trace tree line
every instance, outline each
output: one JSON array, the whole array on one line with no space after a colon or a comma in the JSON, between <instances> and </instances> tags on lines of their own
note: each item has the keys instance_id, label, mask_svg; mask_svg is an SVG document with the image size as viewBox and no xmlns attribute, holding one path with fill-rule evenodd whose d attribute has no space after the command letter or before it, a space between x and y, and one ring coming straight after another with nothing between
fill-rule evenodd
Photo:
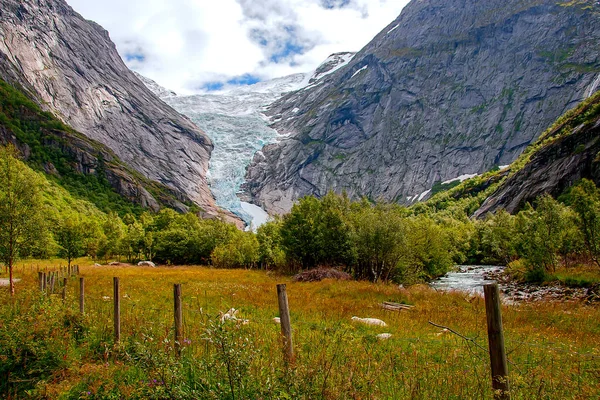
<instances>
[{"instance_id":1,"label":"tree line","mask_svg":"<svg viewBox=\"0 0 600 400\"><path fill-rule=\"evenodd\" d=\"M168 208L156 213L147 212L118 214L114 212L104 213L88 202L75 199L61 191L20 161L16 149L9 147L0 150L0 259L11 271L15 261L23 257L50 258L60 256L69 261L84 255L105 262L112 260L133 262L147 260L169 265L212 265L225 268L259 268L291 273L322 266L330 266L345 270L358 279L410 283L427 281L444 274L456 264L520 264L523 279L538 281L561 265L566 266L588 261L600 266L600 192L593 182L585 179L571 188L557 200L545 195L513 216L502 210L481 220L471 220L461 207L435 210L422 204L407 208L396 204L374 203L367 200L351 201L347 196L330 193L321 199L306 197L298 201L287 215L275 218L258 229L257 233L240 231L235 226L216 219L201 219L194 213L180 214Z\"/></svg>"}]
</instances>

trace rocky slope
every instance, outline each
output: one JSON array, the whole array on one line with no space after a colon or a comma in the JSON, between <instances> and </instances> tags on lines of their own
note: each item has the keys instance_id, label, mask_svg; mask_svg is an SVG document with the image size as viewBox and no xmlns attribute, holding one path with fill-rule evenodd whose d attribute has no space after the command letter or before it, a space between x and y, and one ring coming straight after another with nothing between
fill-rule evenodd
<instances>
[{"instance_id":1,"label":"rocky slope","mask_svg":"<svg viewBox=\"0 0 600 400\"><path fill-rule=\"evenodd\" d=\"M407 203L409 198L426 198L425 192L435 184L463 175L483 172L497 165L509 164L558 117L597 89L600 70L600 4L590 0L565 1L547 0L413 0L396 20L385 29L347 65L304 89L288 95L271 106L268 112L279 134L288 136L285 140L267 146L257 154L247 171L245 189L254 202L272 213L286 212L297 198L310 194L321 196L331 189L351 195Z\"/></svg>"},{"instance_id":2,"label":"rocky slope","mask_svg":"<svg viewBox=\"0 0 600 400\"><path fill-rule=\"evenodd\" d=\"M25 161L33 168L50 176L67 190L75 190L77 198L85 198L107 212L130 207L132 203L157 212L164 205L182 212L187 210L187 206L180 202L174 192L161 184L146 179L126 165L107 147L75 131L63 124L49 113L42 112L32 95L18 86L14 80L11 84L0 79L0 146L10 143L18 148ZM103 206L107 201L113 204L107 211Z\"/></svg>"},{"instance_id":3,"label":"rocky slope","mask_svg":"<svg viewBox=\"0 0 600 400\"><path fill-rule=\"evenodd\" d=\"M600 92L595 96L560 120L551 130L541 137L539 142L524 154L524 160L520 160L511 168L516 169L483 204L474 216L479 218L503 208L511 213L517 212L528 202L532 203L539 195L548 194L557 197L579 180L583 178L591 179L598 185L600 181Z\"/></svg>"},{"instance_id":4,"label":"rocky slope","mask_svg":"<svg viewBox=\"0 0 600 400\"><path fill-rule=\"evenodd\" d=\"M85 20L62 0L0 0L0 77L7 81L19 84L26 91L32 92L40 105L60 118L67 125L110 148L118 157L145 177L171 188L183 202L190 200L199 205L208 215L215 215L219 212L208 187L206 176L210 154L213 146L209 138L190 121L162 102L125 66L107 32L95 23Z\"/></svg>"}]
</instances>

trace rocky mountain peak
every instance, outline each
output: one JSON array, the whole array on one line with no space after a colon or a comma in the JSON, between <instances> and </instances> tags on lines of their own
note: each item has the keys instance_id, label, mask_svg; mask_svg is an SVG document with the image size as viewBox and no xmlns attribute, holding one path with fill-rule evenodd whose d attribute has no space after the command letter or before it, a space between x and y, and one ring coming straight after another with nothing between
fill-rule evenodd
<instances>
[{"instance_id":1,"label":"rocky mountain peak","mask_svg":"<svg viewBox=\"0 0 600 400\"><path fill-rule=\"evenodd\" d=\"M600 39L600 6L596 1L512 0L413 0L394 21L383 30L345 66L308 87L287 95L272 105L267 112L276 130L286 139L267 146L256 156L247 171L245 189L254 202L273 213L287 212L296 199L305 195L324 196L329 190L344 191L351 196L409 203L409 199L426 199L428 190L435 184L464 175L484 172L496 165L508 165L559 116L588 96L600 72L600 56L597 45Z\"/></svg>"},{"instance_id":2,"label":"rocky mountain peak","mask_svg":"<svg viewBox=\"0 0 600 400\"><path fill-rule=\"evenodd\" d=\"M112 149L120 159L149 179L162 183L176 192L182 201L197 203L208 215L217 215L219 211L209 190L206 177L210 155L213 147L209 138L189 120L164 103L143 84L125 65L106 31L97 24L84 19L63 0L0 0L0 71L4 71L2 78L20 77L20 85L33 90L41 106L54 114L78 131Z\"/></svg>"}]
</instances>

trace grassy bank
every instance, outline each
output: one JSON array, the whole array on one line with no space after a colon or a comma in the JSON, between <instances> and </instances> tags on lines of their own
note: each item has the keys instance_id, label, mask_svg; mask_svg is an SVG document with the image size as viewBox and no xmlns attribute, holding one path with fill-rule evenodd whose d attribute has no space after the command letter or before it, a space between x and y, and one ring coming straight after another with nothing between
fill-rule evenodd
<instances>
[{"instance_id":1,"label":"grassy bank","mask_svg":"<svg viewBox=\"0 0 600 400\"><path fill-rule=\"evenodd\" d=\"M14 305L4 289L0 293L0 374L4 374L3 397L57 398L160 398L306 398L441 399L492 398L487 353L460 338L430 325L428 320L453 328L487 348L484 300L461 294L442 294L421 285L402 290L394 285L348 282L295 283L286 278L259 271L219 270L195 267L163 268L81 266L86 282L86 316L78 316L76 278L69 280L65 305L58 295L42 296L36 288L36 271L27 266L17 268L17 277L21 279ZM503 308L504 323L514 399L587 399L600 397L600 308L578 303L537 303ZM275 284L287 283L297 362L288 370L282 363L280 327L272 321L278 312ZM180 361L173 356L173 283L183 284L184 322L184 351ZM122 342L116 346L112 339L112 276L121 277L122 295ZM240 310L238 317L249 320L248 325L232 322L220 324L218 315L232 307ZM396 312L382 310L379 305L383 301L404 302L416 306L413 310ZM381 318L388 327L368 327L352 323L351 316ZM386 332L394 336L382 342L375 335Z\"/></svg>"}]
</instances>

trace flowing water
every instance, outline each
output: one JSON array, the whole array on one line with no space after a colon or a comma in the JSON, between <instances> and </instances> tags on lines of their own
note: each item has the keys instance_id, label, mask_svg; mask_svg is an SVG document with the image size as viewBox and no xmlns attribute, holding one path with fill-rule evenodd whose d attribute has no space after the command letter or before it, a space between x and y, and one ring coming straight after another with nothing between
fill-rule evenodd
<instances>
[{"instance_id":1,"label":"flowing water","mask_svg":"<svg viewBox=\"0 0 600 400\"><path fill-rule=\"evenodd\" d=\"M501 271L504 267L494 266L457 266L456 270L448 273L444 276L432 282L431 286L436 289L446 291L459 291L472 294L483 294L483 285L496 282L491 280L487 280L485 276L488 273Z\"/></svg>"}]
</instances>

